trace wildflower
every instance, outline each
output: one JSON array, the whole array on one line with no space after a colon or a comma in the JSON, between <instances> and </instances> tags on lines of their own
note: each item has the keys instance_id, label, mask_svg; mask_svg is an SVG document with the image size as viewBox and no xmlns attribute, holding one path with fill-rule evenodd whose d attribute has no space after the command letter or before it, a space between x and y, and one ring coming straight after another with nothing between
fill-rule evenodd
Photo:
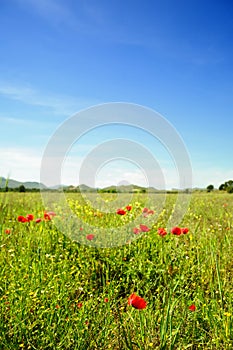
<instances>
[{"instance_id":1,"label":"wildflower","mask_svg":"<svg viewBox=\"0 0 233 350\"><path fill-rule=\"evenodd\" d=\"M28 222L32 221L34 218L35 217L31 214L27 214L27 216L26 217Z\"/></svg>"},{"instance_id":2,"label":"wildflower","mask_svg":"<svg viewBox=\"0 0 233 350\"><path fill-rule=\"evenodd\" d=\"M134 234L138 234L142 231L138 228L136 227L134 229L133 227L133 232Z\"/></svg>"},{"instance_id":3,"label":"wildflower","mask_svg":"<svg viewBox=\"0 0 233 350\"><path fill-rule=\"evenodd\" d=\"M39 223L43 220L41 218L37 218L35 221L37 223Z\"/></svg>"},{"instance_id":4,"label":"wildflower","mask_svg":"<svg viewBox=\"0 0 233 350\"><path fill-rule=\"evenodd\" d=\"M147 225L140 224L140 229L142 232L146 232L150 231L149 227L145 226Z\"/></svg>"},{"instance_id":5,"label":"wildflower","mask_svg":"<svg viewBox=\"0 0 233 350\"><path fill-rule=\"evenodd\" d=\"M125 215L126 213L126 211L122 209L118 209L116 213L119 215Z\"/></svg>"},{"instance_id":6,"label":"wildflower","mask_svg":"<svg viewBox=\"0 0 233 350\"><path fill-rule=\"evenodd\" d=\"M11 232L11 230L9 229L5 229L5 233L8 234L12 233Z\"/></svg>"},{"instance_id":7,"label":"wildflower","mask_svg":"<svg viewBox=\"0 0 233 350\"><path fill-rule=\"evenodd\" d=\"M193 304L192 303L189 307L189 310L193 312L196 310L196 306Z\"/></svg>"},{"instance_id":8,"label":"wildflower","mask_svg":"<svg viewBox=\"0 0 233 350\"><path fill-rule=\"evenodd\" d=\"M77 307L80 308L82 308L83 305L80 301L78 304L77 302Z\"/></svg>"},{"instance_id":9,"label":"wildflower","mask_svg":"<svg viewBox=\"0 0 233 350\"><path fill-rule=\"evenodd\" d=\"M181 230L183 234L187 234L189 231L190 230L186 227L184 228L181 229Z\"/></svg>"},{"instance_id":10,"label":"wildflower","mask_svg":"<svg viewBox=\"0 0 233 350\"><path fill-rule=\"evenodd\" d=\"M154 214L154 210L149 210L148 213L149 214L153 215Z\"/></svg>"},{"instance_id":11,"label":"wildflower","mask_svg":"<svg viewBox=\"0 0 233 350\"><path fill-rule=\"evenodd\" d=\"M133 206L128 205L127 207L126 205L126 210L129 211L131 211L132 207Z\"/></svg>"},{"instance_id":12,"label":"wildflower","mask_svg":"<svg viewBox=\"0 0 233 350\"><path fill-rule=\"evenodd\" d=\"M28 219L23 216L19 215L21 216L18 216L17 220L19 221L17 222L24 222L22 223L27 222L28 222Z\"/></svg>"},{"instance_id":13,"label":"wildflower","mask_svg":"<svg viewBox=\"0 0 233 350\"><path fill-rule=\"evenodd\" d=\"M158 233L160 236L164 236L167 235L167 231L163 228L158 228Z\"/></svg>"},{"instance_id":14,"label":"wildflower","mask_svg":"<svg viewBox=\"0 0 233 350\"><path fill-rule=\"evenodd\" d=\"M174 235L181 235L182 233L182 232L181 228L178 227L174 227L171 229L171 233Z\"/></svg>"},{"instance_id":15,"label":"wildflower","mask_svg":"<svg viewBox=\"0 0 233 350\"><path fill-rule=\"evenodd\" d=\"M146 216L154 214L154 210L150 210L149 208L145 207L142 211L144 217L148 217Z\"/></svg>"},{"instance_id":16,"label":"wildflower","mask_svg":"<svg viewBox=\"0 0 233 350\"><path fill-rule=\"evenodd\" d=\"M110 300L107 298L108 297L104 298L104 302L106 303Z\"/></svg>"},{"instance_id":17,"label":"wildflower","mask_svg":"<svg viewBox=\"0 0 233 350\"><path fill-rule=\"evenodd\" d=\"M51 216L46 212L44 214L44 219L50 221L51 220Z\"/></svg>"},{"instance_id":18,"label":"wildflower","mask_svg":"<svg viewBox=\"0 0 233 350\"><path fill-rule=\"evenodd\" d=\"M86 237L86 239L91 241L92 240L94 239L95 235L93 234L88 234Z\"/></svg>"},{"instance_id":19,"label":"wildflower","mask_svg":"<svg viewBox=\"0 0 233 350\"><path fill-rule=\"evenodd\" d=\"M132 293L128 299L128 305L132 305L134 308L138 309L142 309L146 308L147 304L147 302L142 298L138 296L134 293L133 294Z\"/></svg>"}]
</instances>

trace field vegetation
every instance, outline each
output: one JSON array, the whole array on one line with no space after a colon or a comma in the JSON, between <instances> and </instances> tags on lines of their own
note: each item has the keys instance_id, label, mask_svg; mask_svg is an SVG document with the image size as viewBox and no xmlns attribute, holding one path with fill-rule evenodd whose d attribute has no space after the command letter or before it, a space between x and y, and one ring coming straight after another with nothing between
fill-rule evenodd
<instances>
[{"instance_id":1,"label":"field vegetation","mask_svg":"<svg viewBox=\"0 0 233 350\"><path fill-rule=\"evenodd\" d=\"M129 204L126 194L120 195L120 208L113 194L102 194L99 203L110 203L113 210L110 214L95 208L78 193L67 194L67 202L72 211L84 224L74 228L69 237L57 228L56 220L63 220L63 208L58 204L56 211L44 206L39 193L0 193L0 345L0 349L7 350L23 349L44 350L92 350L157 349L161 350L178 349L211 349L220 350L233 349L233 261L232 257L233 237L233 196L228 192L192 193L189 206L181 222L171 229L167 224L177 198L175 194L167 194L165 202L160 194L154 194L148 202L145 194L133 195ZM125 224L137 220L135 227L127 228L127 243L106 248L98 246L98 236L95 226L114 233L117 238L118 229L123 230Z\"/></svg>"}]
</instances>

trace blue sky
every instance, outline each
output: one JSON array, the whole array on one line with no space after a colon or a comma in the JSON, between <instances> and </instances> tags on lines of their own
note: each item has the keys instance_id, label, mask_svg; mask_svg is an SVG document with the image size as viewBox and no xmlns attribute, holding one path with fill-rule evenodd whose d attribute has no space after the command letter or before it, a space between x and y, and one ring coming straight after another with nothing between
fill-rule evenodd
<instances>
[{"instance_id":1,"label":"blue sky","mask_svg":"<svg viewBox=\"0 0 233 350\"><path fill-rule=\"evenodd\" d=\"M40 168L44 150L55 130L71 116L81 110L97 104L112 102L125 102L138 104L156 110L171 123L183 140L189 154L193 171L193 187L205 187L211 183L217 187L223 182L233 177L232 151L233 147L232 129L233 107L233 3L229 1L172 0L146 1L48 0L2 0L0 6L0 123L1 127L0 150L0 176L9 176L20 181L40 181ZM71 150L66 159L62 171L62 184L77 184L77 176L82 162L90 151L100 143L115 137L123 137L145 145L155 155L164 176L165 188L178 187L177 176L171 158L156 140L127 128L109 128L87 134ZM96 175L96 185L101 187L123 181L145 184L145 177L139 167L122 160L115 160L102 167Z\"/></svg>"}]
</instances>

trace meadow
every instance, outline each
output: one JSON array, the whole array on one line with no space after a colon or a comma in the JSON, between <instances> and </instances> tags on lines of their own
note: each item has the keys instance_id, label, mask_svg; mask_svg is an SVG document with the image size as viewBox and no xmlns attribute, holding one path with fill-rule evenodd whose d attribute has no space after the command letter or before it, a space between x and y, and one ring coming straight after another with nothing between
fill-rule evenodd
<instances>
[{"instance_id":1,"label":"meadow","mask_svg":"<svg viewBox=\"0 0 233 350\"><path fill-rule=\"evenodd\" d=\"M187 229L184 233L174 230L172 234L167 226L167 221L176 201L176 194L167 194L165 202L158 193L146 203L146 195L133 195L130 204L124 194L120 195L121 213L117 212L119 208L114 196L107 194L101 194L101 202L109 203L114 210L109 214L92 208L90 202L85 200L80 194L67 194L67 200L73 213L83 220L83 226L73 228L69 226L70 237L59 230L55 224L56 220L62 220L65 227L62 209L59 205L55 213L50 213L51 208L44 206L39 193L0 193L0 200L0 349L7 350L25 349L42 350L92 350L157 349L162 350L177 349L213 349L220 350L233 349L233 261L232 257L233 237L233 195L220 192L212 193L193 193L187 210L181 222L177 223L178 227ZM137 220L137 229L127 228L126 244L104 248L97 245L98 241L97 233L91 227L98 227L115 234L132 220ZM78 235L80 239L76 241L72 238ZM140 228L140 218L144 219Z\"/></svg>"}]
</instances>

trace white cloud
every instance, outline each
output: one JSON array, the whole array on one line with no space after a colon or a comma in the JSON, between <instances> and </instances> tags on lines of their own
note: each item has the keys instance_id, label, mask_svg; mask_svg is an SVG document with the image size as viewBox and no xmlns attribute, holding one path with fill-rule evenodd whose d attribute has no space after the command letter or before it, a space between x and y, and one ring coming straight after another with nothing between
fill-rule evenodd
<instances>
[{"instance_id":1,"label":"white cloud","mask_svg":"<svg viewBox=\"0 0 233 350\"><path fill-rule=\"evenodd\" d=\"M0 82L0 94L8 98L15 100L20 101L26 104L48 108L48 109L54 111L52 112L56 114L69 116L77 112L81 109L86 108L98 103L98 100L90 100L78 97L61 95L47 94L46 95L29 86L21 85L16 85L11 83L5 82Z\"/></svg>"},{"instance_id":2,"label":"white cloud","mask_svg":"<svg viewBox=\"0 0 233 350\"><path fill-rule=\"evenodd\" d=\"M16 180L21 181L39 181L40 167L42 151L41 154L38 150L30 148L31 149L25 148L0 148L1 157L0 168L0 175L4 177L9 177Z\"/></svg>"},{"instance_id":3,"label":"white cloud","mask_svg":"<svg viewBox=\"0 0 233 350\"><path fill-rule=\"evenodd\" d=\"M230 179L233 179L233 169L231 170L227 170L215 168L195 169L194 167L193 174L193 179L194 187L199 187L206 188L209 184L213 184L216 189L218 189L221 184Z\"/></svg>"}]
</instances>

